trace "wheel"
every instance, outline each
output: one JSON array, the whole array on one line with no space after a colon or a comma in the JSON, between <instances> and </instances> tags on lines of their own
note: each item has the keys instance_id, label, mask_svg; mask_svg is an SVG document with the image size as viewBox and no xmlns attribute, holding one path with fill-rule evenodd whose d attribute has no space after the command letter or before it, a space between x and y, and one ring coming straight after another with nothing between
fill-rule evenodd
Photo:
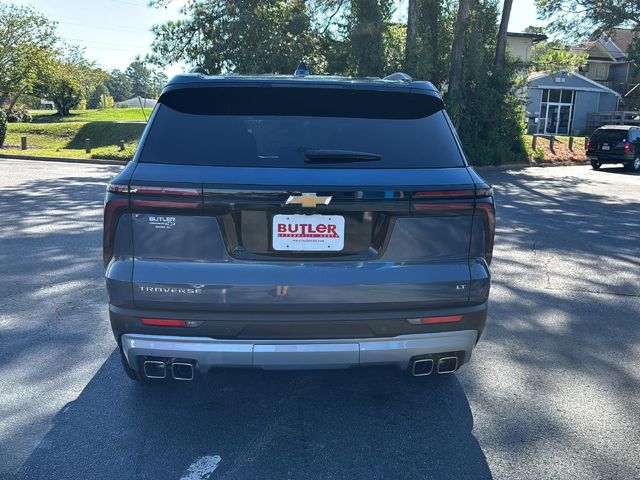
<instances>
[{"instance_id":1,"label":"wheel","mask_svg":"<svg viewBox=\"0 0 640 480\"><path fill-rule=\"evenodd\" d=\"M640 156L636 156L632 162L629 162L624 165L625 169L632 172L636 172L640 171Z\"/></svg>"},{"instance_id":2,"label":"wheel","mask_svg":"<svg viewBox=\"0 0 640 480\"><path fill-rule=\"evenodd\" d=\"M592 160L591 163L592 168L595 170L599 170L601 166L601 163L594 160Z\"/></svg>"},{"instance_id":3,"label":"wheel","mask_svg":"<svg viewBox=\"0 0 640 480\"><path fill-rule=\"evenodd\" d=\"M138 382L142 382L146 380L144 376L136 371L130 367L121 347L119 347L120 357L123 369L128 377L132 380Z\"/></svg>"}]
</instances>

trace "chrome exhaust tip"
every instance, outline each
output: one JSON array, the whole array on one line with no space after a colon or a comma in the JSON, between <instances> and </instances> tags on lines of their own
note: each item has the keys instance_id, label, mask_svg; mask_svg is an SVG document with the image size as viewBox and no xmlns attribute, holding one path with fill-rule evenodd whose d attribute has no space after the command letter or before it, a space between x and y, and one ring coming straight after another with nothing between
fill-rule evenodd
<instances>
[{"instance_id":1,"label":"chrome exhaust tip","mask_svg":"<svg viewBox=\"0 0 640 480\"><path fill-rule=\"evenodd\" d=\"M166 370L166 366L165 362L156 360L146 360L143 365L144 369L144 373L147 378L158 379L165 379L167 374Z\"/></svg>"},{"instance_id":2,"label":"chrome exhaust tip","mask_svg":"<svg viewBox=\"0 0 640 480\"><path fill-rule=\"evenodd\" d=\"M193 364L186 362L173 362L171 365L171 372L173 379L178 380L185 381L189 381L194 379L195 375L195 370Z\"/></svg>"},{"instance_id":3,"label":"chrome exhaust tip","mask_svg":"<svg viewBox=\"0 0 640 480\"><path fill-rule=\"evenodd\" d=\"M437 371L438 374L445 374L452 373L456 371L458 367L458 357L454 356L448 357L443 357L438 360Z\"/></svg>"},{"instance_id":4,"label":"chrome exhaust tip","mask_svg":"<svg viewBox=\"0 0 640 480\"><path fill-rule=\"evenodd\" d=\"M434 360L429 358L427 359L418 359L413 361L412 366L412 375L417 377L418 376L425 376L429 375L433 372Z\"/></svg>"}]
</instances>

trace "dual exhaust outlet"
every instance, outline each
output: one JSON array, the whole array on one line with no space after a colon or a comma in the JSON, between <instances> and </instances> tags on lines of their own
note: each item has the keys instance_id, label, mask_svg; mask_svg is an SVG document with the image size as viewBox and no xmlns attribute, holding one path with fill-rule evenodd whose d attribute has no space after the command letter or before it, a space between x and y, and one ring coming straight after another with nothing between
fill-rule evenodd
<instances>
[{"instance_id":1,"label":"dual exhaust outlet","mask_svg":"<svg viewBox=\"0 0 640 480\"><path fill-rule=\"evenodd\" d=\"M439 374L447 374L455 372L459 364L458 356L444 356L436 359L432 358L421 358L413 360L411 364L411 374L416 377L419 376L426 376L431 374L435 371Z\"/></svg>"},{"instance_id":2,"label":"dual exhaust outlet","mask_svg":"<svg viewBox=\"0 0 640 480\"><path fill-rule=\"evenodd\" d=\"M186 361L154 360L145 360L143 364L144 372L145 377L152 379L164 379L169 376L175 380L188 381L195 379L195 368L194 364Z\"/></svg>"},{"instance_id":3,"label":"dual exhaust outlet","mask_svg":"<svg viewBox=\"0 0 640 480\"><path fill-rule=\"evenodd\" d=\"M152 379L164 379L169 376L175 380L186 381L192 381L195 377L195 364L187 361L159 360L144 360L143 365L144 373L145 377ZM458 356L444 356L436 359L432 358L419 358L412 361L410 367L412 376L426 376L430 375L435 371L439 374L447 374L455 372L459 364Z\"/></svg>"}]
</instances>

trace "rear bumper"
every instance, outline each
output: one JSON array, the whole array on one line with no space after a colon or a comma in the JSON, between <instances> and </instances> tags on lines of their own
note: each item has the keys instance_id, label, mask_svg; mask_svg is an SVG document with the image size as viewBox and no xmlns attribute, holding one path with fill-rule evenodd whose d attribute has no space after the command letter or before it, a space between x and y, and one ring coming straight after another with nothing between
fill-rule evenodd
<instances>
[{"instance_id":1,"label":"rear bumper","mask_svg":"<svg viewBox=\"0 0 640 480\"><path fill-rule=\"evenodd\" d=\"M596 161L603 164L621 164L630 162L634 160L634 154L616 155L606 155L590 153L587 153L587 159L590 161Z\"/></svg>"},{"instance_id":2,"label":"rear bumper","mask_svg":"<svg viewBox=\"0 0 640 480\"><path fill-rule=\"evenodd\" d=\"M270 369L334 369L374 365L395 365L403 369L407 368L412 358L423 355L437 355L443 353L458 352L460 364L468 362L479 333L475 330L455 331L404 335L388 338L294 340L233 340L193 337L135 334L125 334L120 338L123 352L130 366L140 372L142 361L147 357L155 357L185 360L195 363L197 370L203 373L213 368L229 367Z\"/></svg>"}]
</instances>

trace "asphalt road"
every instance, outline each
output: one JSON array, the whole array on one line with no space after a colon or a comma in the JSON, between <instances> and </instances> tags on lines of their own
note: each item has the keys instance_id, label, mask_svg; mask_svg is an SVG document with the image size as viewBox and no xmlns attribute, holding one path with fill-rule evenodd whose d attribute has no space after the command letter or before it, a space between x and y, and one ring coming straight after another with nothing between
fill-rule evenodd
<instances>
[{"instance_id":1,"label":"asphalt road","mask_svg":"<svg viewBox=\"0 0 640 480\"><path fill-rule=\"evenodd\" d=\"M101 261L101 206L104 183L119 167L2 160L0 167L0 479L232 479L401 478L640 479L640 177L615 168L595 172L585 166L482 172L495 186L499 207L491 309L487 328L472 361L457 374L431 382L405 377L389 369L305 373L243 371L219 372L197 382L139 386L128 380L121 370L108 325Z\"/></svg>"}]
</instances>

